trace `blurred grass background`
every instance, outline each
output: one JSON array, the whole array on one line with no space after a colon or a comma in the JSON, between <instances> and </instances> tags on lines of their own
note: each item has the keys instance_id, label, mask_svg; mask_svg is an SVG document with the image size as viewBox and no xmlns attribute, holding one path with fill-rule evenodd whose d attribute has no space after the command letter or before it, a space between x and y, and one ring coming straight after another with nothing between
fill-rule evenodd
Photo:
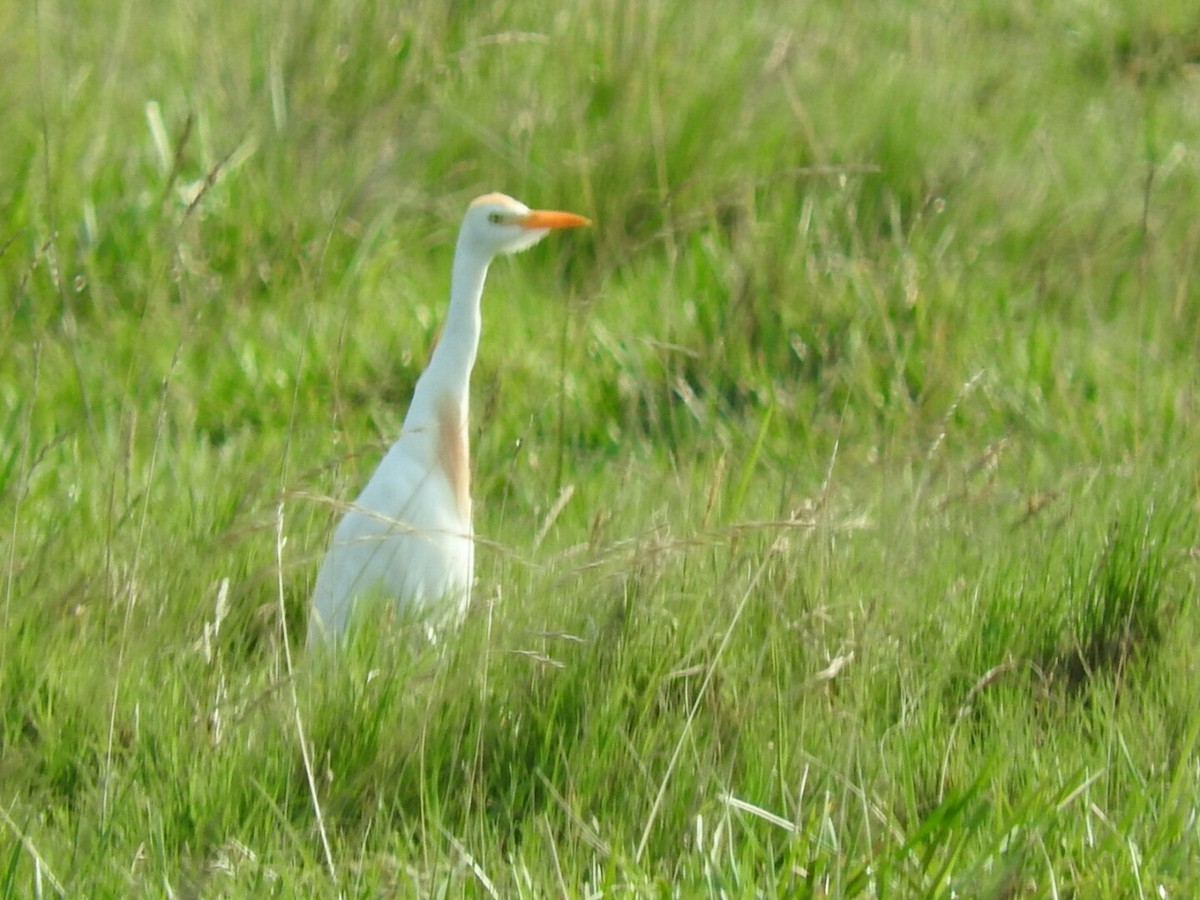
<instances>
[{"instance_id":1,"label":"blurred grass background","mask_svg":"<svg viewBox=\"0 0 1200 900\"><path fill-rule=\"evenodd\" d=\"M591 0L563 7L534 3L71 4L41 0L0 10L0 211L0 520L4 526L0 661L0 881L8 894L601 894L1189 895L1195 875L1197 479L1200 15L1187 3L749 3L723 8ZM310 585L339 501L353 497L396 432L442 316L455 229L467 201L488 189L587 214L596 226L492 267L472 416L480 580L474 614L457 640L436 652L389 633L331 664L285 663L282 633L303 634ZM311 746L314 799L295 723Z\"/></svg>"}]
</instances>

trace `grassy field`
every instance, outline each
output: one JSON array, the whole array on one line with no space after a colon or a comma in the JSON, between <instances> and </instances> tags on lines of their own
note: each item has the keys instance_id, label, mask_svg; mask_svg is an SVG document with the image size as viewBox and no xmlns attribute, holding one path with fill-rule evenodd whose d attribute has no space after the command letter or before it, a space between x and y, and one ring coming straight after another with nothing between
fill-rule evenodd
<instances>
[{"instance_id":1,"label":"grassy field","mask_svg":"<svg viewBox=\"0 0 1200 900\"><path fill-rule=\"evenodd\" d=\"M41 0L0 7L0 767L0 893L4 896L957 896L1190 897L1200 893L1200 257L1200 19L1193 2L640 3L163 3ZM397 430L443 313L454 233L467 201L490 189L591 216L596 224L492 267L472 414L479 566L474 605L462 631L429 648L408 625L368 634L335 660L303 654L309 591L340 502L353 498Z\"/></svg>"}]
</instances>

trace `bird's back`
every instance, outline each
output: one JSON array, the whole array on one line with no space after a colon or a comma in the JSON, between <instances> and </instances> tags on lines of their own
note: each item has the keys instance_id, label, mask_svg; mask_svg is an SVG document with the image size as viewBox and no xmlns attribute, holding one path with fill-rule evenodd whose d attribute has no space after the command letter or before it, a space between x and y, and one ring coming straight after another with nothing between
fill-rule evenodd
<instances>
[{"instance_id":1,"label":"bird's back","mask_svg":"<svg viewBox=\"0 0 1200 900\"><path fill-rule=\"evenodd\" d=\"M424 435L408 431L393 446L356 501L337 526L331 546L318 574L309 629L310 646L326 636L339 636L346 628L356 605L371 598L390 601L393 608L426 607L441 602L460 614L468 602L473 569L473 538L469 507L464 512L448 476L436 463Z\"/></svg>"}]
</instances>

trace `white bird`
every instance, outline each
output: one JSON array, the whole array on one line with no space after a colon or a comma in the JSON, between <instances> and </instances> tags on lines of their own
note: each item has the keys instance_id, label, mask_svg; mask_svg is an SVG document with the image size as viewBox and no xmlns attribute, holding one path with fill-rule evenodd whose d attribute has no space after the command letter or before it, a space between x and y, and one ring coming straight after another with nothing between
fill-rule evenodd
<instances>
[{"instance_id":1,"label":"white bird","mask_svg":"<svg viewBox=\"0 0 1200 900\"><path fill-rule=\"evenodd\" d=\"M344 633L358 601L374 598L402 607L428 608L439 604L461 615L469 603L473 574L474 552L468 435L469 379L477 354L481 328L481 297L489 264L496 255L521 251L540 241L551 230L591 224L586 218L571 213L531 209L505 194L491 193L472 201L459 230L452 272L449 307L441 334L428 365L417 381L402 431L355 502L339 523L316 580L308 637L309 647Z\"/></svg>"}]
</instances>

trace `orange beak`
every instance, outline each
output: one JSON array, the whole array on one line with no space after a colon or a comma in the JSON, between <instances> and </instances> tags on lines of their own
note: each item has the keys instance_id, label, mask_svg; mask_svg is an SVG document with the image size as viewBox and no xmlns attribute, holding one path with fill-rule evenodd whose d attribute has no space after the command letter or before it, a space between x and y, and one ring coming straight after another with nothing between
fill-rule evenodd
<instances>
[{"instance_id":1,"label":"orange beak","mask_svg":"<svg viewBox=\"0 0 1200 900\"><path fill-rule=\"evenodd\" d=\"M532 210L516 220L517 224L530 229L557 229L577 227L591 225L590 220L582 216L567 212L544 210Z\"/></svg>"}]
</instances>

